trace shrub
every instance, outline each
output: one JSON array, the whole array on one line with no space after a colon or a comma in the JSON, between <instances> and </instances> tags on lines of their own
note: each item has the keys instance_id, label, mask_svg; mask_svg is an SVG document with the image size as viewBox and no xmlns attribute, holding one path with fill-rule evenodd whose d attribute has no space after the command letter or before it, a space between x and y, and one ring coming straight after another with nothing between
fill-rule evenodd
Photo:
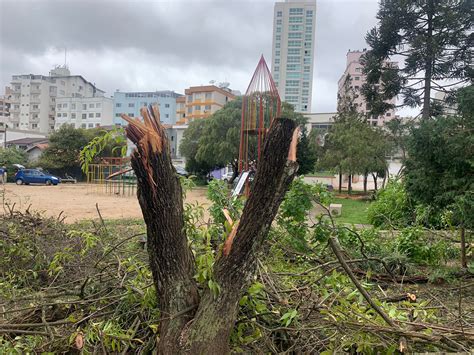
<instances>
[{"instance_id":1,"label":"shrub","mask_svg":"<svg viewBox=\"0 0 474 355\"><path fill-rule=\"evenodd\" d=\"M370 223L377 227L388 228L398 228L405 227L412 224L414 221L414 216L413 209L407 195L404 184L400 181L390 181L388 185L377 193L376 197L376 201L371 204L368 209L368 218Z\"/></svg>"}]
</instances>

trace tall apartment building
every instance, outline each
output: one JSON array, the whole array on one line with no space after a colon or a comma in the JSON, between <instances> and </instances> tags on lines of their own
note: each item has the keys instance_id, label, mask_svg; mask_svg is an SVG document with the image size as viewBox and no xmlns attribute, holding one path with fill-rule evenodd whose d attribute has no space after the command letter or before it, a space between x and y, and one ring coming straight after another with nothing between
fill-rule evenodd
<instances>
[{"instance_id":1,"label":"tall apartment building","mask_svg":"<svg viewBox=\"0 0 474 355\"><path fill-rule=\"evenodd\" d=\"M11 91L10 87L5 87L5 94L0 96L0 128L4 128L5 126L9 121L10 115L11 95Z\"/></svg>"},{"instance_id":2,"label":"tall apartment building","mask_svg":"<svg viewBox=\"0 0 474 355\"><path fill-rule=\"evenodd\" d=\"M13 75L11 83L12 91L9 124L10 127L23 130L29 130L47 133L55 129L56 109L56 100L60 98L75 98L79 99L87 97L103 97L104 92L88 81L79 75L71 75L69 69L65 66L58 66L52 70L48 76L28 74L29 75Z\"/></svg>"},{"instance_id":3,"label":"tall apartment building","mask_svg":"<svg viewBox=\"0 0 474 355\"><path fill-rule=\"evenodd\" d=\"M303 112L311 112L311 105L313 76L315 36L316 0L287 0L284 2L276 2L274 8L273 40L272 53L272 74L279 92L281 99L293 105L296 111Z\"/></svg>"},{"instance_id":4,"label":"tall apartment building","mask_svg":"<svg viewBox=\"0 0 474 355\"><path fill-rule=\"evenodd\" d=\"M343 75L341 77L338 82L338 107L343 100L351 99L358 112L366 114L370 111L370 107L366 102L361 92L362 86L366 81L366 75L363 74L363 66L361 63L361 58L365 51L365 50L360 51L348 51L347 58L346 68ZM369 123L375 126L381 126L388 121L395 117L395 112L393 109L386 112L385 115L377 117L368 117ZM394 62L387 62L386 65L398 65ZM396 98L389 101L392 105L396 103Z\"/></svg>"},{"instance_id":5,"label":"tall apartment building","mask_svg":"<svg viewBox=\"0 0 474 355\"><path fill-rule=\"evenodd\" d=\"M131 117L140 117L140 110L141 108L150 104L155 104L159 106L161 122L165 124L174 124L176 121L176 101L183 95L167 90L165 91L143 92L127 92L115 91L113 100L114 102L113 106L114 123L120 125L126 125L126 122L121 118L121 114L126 114Z\"/></svg>"},{"instance_id":6,"label":"tall apartment building","mask_svg":"<svg viewBox=\"0 0 474 355\"><path fill-rule=\"evenodd\" d=\"M212 85L200 86L196 86L185 89L185 100L181 99L178 104L178 110L175 112L178 119L177 124L186 124L196 119L206 118L217 111L225 105L226 103L235 99L237 92L233 91L227 87L227 83L218 87L219 86Z\"/></svg>"}]
</instances>

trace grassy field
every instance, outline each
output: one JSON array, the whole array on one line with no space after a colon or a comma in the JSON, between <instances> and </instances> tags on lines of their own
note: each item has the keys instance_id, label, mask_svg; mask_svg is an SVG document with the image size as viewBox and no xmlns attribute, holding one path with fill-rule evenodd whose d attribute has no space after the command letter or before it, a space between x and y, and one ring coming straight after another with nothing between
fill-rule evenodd
<instances>
[{"instance_id":1,"label":"grassy field","mask_svg":"<svg viewBox=\"0 0 474 355\"><path fill-rule=\"evenodd\" d=\"M362 224L369 224L367 217L367 209L370 203L369 201L361 200L357 200L342 198L335 198L332 203L342 204L342 212L341 216L336 219L339 222L345 223Z\"/></svg>"}]
</instances>

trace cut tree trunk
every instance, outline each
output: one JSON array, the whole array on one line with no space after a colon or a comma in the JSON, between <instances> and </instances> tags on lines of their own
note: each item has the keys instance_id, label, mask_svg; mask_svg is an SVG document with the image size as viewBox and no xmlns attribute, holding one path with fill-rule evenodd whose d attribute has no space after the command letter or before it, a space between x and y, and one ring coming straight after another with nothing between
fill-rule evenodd
<instances>
[{"instance_id":1,"label":"cut tree trunk","mask_svg":"<svg viewBox=\"0 0 474 355\"><path fill-rule=\"evenodd\" d=\"M295 123L288 119L279 119L274 121L265 142L262 157L247 201L242 214L235 237L227 256L224 252L216 262L214 269L215 280L220 286L220 293L216 296L208 289L203 296L194 320L186 336L188 345L186 349L195 354L224 354L229 352L229 337L236 319L239 301L249 284L256 269L257 254L261 248L284 196L295 176L297 169L296 156L289 159L290 142L295 142ZM296 154L296 145L294 150Z\"/></svg>"},{"instance_id":2,"label":"cut tree trunk","mask_svg":"<svg viewBox=\"0 0 474 355\"><path fill-rule=\"evenodd\" d=\"M158 305L162 316L159 329L160 339L158 346L158 353L175 353L179 350L178 345L182 329L192 318L199 302L198 289L194 279L195 269L194 259L184 229L182 191L180 181L172 164L167 139L163 128L159 123L159 113L157 108L150 112L146 109L142 109L143 122L123 116L129 123L126 129L127 137L136 144L137 150L132 154L131 163L137 177L137 195L146 225L149 261L157 294Z\"/></svg>"},{"instance_id":3,"label":"cut tree trunk","mask_svg":"<svg viewBox=\"0 0 474 355\"><path fill-rule=\"evenodd\" d=\"M184 229L182 194L180 183L172 165L167 141L163 127L159 124L159 111L155 106L152 110L142 109L143 121L122 116L129 124L126 129L127 136L138 147L132 156L132 166L137 176L138 186L138 197L147 228L150 263L162 318L160 324L158 354L194 353L199 354L224 354L229 352L229 338L237 316L238 303L256 270L257 254L260 250L281 202L297 172L296 154L297 132L294 121L282 118L274 120L265 140L262 157L247 201L233 239L227 239L224 250L214 264L213 279L220 287L217 295L207 288L200 299L194 278L195 266L192 252L188 244Z\"/></svg>"}]
</instances>

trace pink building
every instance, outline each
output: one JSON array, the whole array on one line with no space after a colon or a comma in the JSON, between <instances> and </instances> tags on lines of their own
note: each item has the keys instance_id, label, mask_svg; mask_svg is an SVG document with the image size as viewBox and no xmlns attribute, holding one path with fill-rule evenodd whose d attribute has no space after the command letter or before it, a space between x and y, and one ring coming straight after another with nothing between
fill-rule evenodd
<instances>
[{"instance_id":1,"label":"pink building","mask_svg":"<svg viewBox=\"0 0 474 355\"><path fill-rule=\"evenodd\" d=\"M362 51L348 51L347 56L347 62L345 71L338 82L338 107L349 94L353 101L354 105L359 113L367 114L370 110L361 92L362 86L366 81L366 77L363 73L363 68L360 60L366 49ZM381 126L388 121L395 117L395 113L393 109L388 111L384 115L377 117L368 117L368 121L374 126L378 125ZM389 101L394 104L396 103L396 97ZM392 65L396 65L396 63L389 63Z\"/></svg>"}]
</instances>

